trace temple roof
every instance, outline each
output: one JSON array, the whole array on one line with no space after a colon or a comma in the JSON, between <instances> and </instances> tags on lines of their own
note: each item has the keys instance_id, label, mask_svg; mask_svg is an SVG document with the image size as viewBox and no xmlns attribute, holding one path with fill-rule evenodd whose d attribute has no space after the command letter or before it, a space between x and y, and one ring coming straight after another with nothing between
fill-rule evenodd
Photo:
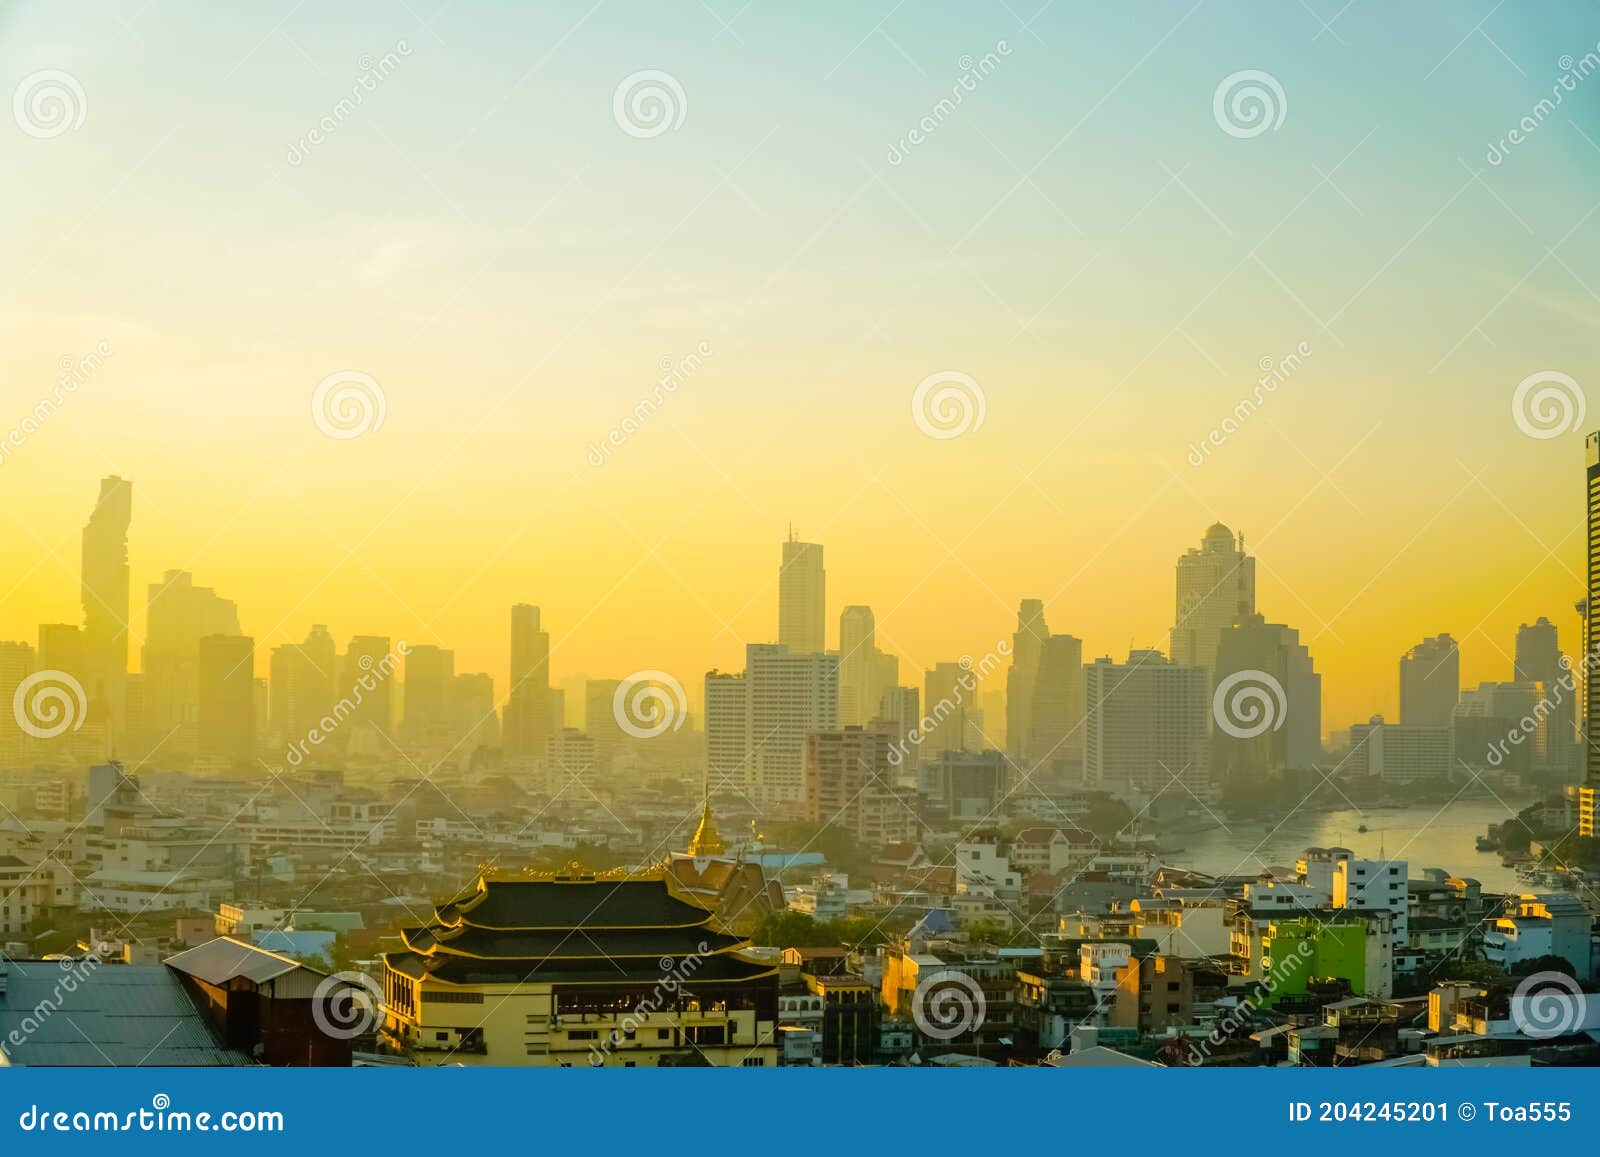
<instances>
[{"instance_id":1,"label":"temple roof","mask_svg":"<svg viewBox=\"0 0 1600 1157\"><path fill-rule=\"evenodd\" d=\"M712 914L708 909L672 892L661 879L597 880L579 878L530 881L478 879L475 890L436 908L436 921L447 928L463 925L492 930L611 929L695 928L708 923Z\"/></svg>"}]
</instances>

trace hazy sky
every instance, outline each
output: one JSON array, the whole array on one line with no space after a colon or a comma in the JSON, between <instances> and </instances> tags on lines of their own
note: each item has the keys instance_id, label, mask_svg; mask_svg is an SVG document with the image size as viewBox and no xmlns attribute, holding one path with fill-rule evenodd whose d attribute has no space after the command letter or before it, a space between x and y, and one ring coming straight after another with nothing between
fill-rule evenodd
<instances>
[{"instance_id":1,"label":"hazy sky","mask_svg":"<svg viewBox=\"0 0 1600 1157\"><path fill-rule=\"evenodd\" d=\"M458 670L490 670L504 690L508 605L538 602L555 640L554 675L677 672L695 697L705 668L741 666L743 643L775 636L775 572L786 523L826 546L830 620L845 603L869 603L909 682L935 661L981 654L1011 630L1018 599L1044 597L1051 627L1082 636L1088 656L1167 643L1175 557L1218 518L1243 533L1260 560L1259 609L1302 630L1324 679L1326 727L1397 709L1396 657L1423 635L1449 630L1462 640L1464 681L1508 678L1515 626L1547 613L1573 649L1581 581L1581 430L1532 438L1513 421L1512 392L1529 375L1554 369L1593 391L1600 281L1600 75L1575 80L1558 108L1533 110L1600 40L1600 8L1572 3L1079 3L553 4L209 5L20 3L0 7L0 78L13 94L41 71L67 73L68 127L2 117L1 431L15 427L72 361L106 343L112 354L1 466L0 638L33 639L38 621L77 620L77 534L104 473L134 480L135 638L146 584L179 566L238 602L259 655L325 621L340 640L371 631L455 647ZM385 398L382 426L346 440L325 436L310 410L317 383L344 370L371 375ZM912 418L917 383L946 370L970 375L984 396L982 427L933 439ZM1241 69L1266 71L1283 90L1282 123L1251 137L1223 131L1212 98ZM614 110L618 85L645 69L671 75L674 127L628 133ZM653 388L661 363L700 348L704 361L598 469L589 453ZM1197 468L1190 455L1275 361L1306 343L1304 364ZM1527 116L1536 127L1492 165L1486 154Z\"/></svg>"}]
</instances>

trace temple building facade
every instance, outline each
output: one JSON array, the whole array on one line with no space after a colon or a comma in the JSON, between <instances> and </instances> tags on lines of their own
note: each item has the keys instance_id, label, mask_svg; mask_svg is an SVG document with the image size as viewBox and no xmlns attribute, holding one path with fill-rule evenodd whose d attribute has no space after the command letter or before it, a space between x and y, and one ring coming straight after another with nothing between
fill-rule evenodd
<instances>
[{"instance_id":1,"label":"temple building facade","mask_svg":"<svg viewBox=\"0 0 1600 1157\"><path fill-rule=\"evenodd\" d=\"M747 957L749 942L723 929L711 910L667 876L621 879L563 876L536 880L480 878L470 892L437 907L430 925L402 930L403 951L385 954L385 1045L424 1064L658 1067L776 1065L778 967Z\"/></svg>"}]
</instances>

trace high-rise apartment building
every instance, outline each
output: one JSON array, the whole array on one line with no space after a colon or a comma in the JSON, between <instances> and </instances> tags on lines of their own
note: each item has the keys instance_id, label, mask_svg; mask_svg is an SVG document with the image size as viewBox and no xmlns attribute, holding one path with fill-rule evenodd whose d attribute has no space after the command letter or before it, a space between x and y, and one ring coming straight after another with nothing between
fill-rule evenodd
<instances>
[{"instance_id":1,"label":"high-rise apartment building","mask_svg":"<svg viewBox=\"0 0 1600 1157\"><path fill-rule=\"evenodd\" d=\"M896 771L890 761L892 737L886 732L847 727L807 734L804 743L804 800L808 818L815 823L841 827L869 845L879 846L905 838L908 829L915 826L915 809L896 792Z\"/></svg>"},{"instance_id":2,"label":"high-rise apartment building","mask_svg":"<svg viewBox=\"0 0 1600 1157\"><path fill-rule=\"evenodd\" d=\"M1457 642L1447 633L1424 639L1400 659L1400 724L1415 726L1450 726L1460 695L1460 663Z\"/></svg>"},{"instance_id":3,"label":"high-rise apartment building","mask_svg":"<svg viewBox=\"0 0 1600 1157\"><path fill-rule=\"evenodd\" d=\"M404 703L404 733L410 743L448 747L454 738L455 715L452 702L455 676L455 652L434 645L421 644L409 647L405 660Z\"/></svg>"},{"instance_id":4,"label":"high-rise apartment building","mask_svg":"<svg viewBox=\"0 0 1600 1157\"><path fill-rule=\"evenodd\" d=\"M1242 534L1237 540L1229 527L1217 522L1206 531L1199 549L1192 548L1179 558L1176 568L1176 620L1171 632L1171 662L1177 667L1200 667L1213 672L1221 632L1255 611L1255 560L1245 553Z\"/></svg>"},{"instance_id":5,"label":"high-rise apartment building","mask_svg":"<svg viewBox=\"0 0 1600 1157\"><path fill-rule=\"evenodd\" d=\"M351 754L389 758L396 754L393 736L394 713L394 682L398 674L390 640L388 636L353 636L341 661L338 686L339 698L349 700L353 708L337 734Z\"/></svg>"},{"instance_id":6,"label":"high-rise apartment building","mask_svg":"<svg viewBox=\"0 0 1600 1157\"><path fill-rule=\"evenodd\" d=\"M1235 775L1257 779L1268 772L1315 767L1321 759L1321 681L1307 648L1299 641L1298 631L1282 624L1267 623L1262 615L1250 614L1222 633L1214 670L1214 686L1221 690L1226 680L1237 677L1234 686L1213 703L1213 713L1225 712L1239 735L1219 727L1214 730L1215 751L1214 772L1219 781Z\"/></svg>"},{"instance_id":7,"label":"high-rise apartment building","mask_svg":"<svg viewBox=\"0 0 1600 1157\"><path fill-rule=\"evenodd\" d=\"M0 754L13 757L17 754L25 736L14 710L15 697L19 686L35 669L35 647L23 642L0 642Z\"/></svg>"},{"instance_id":8,"label":"high-rise apartment building","mask_svg":"<svg viewBox=\"0 0 1600 1157\"><path fill-rule=\"evenodd\" d=\"M465 763L479 747L492 748L500 746L500 726L492 676L486 673L462 673L455 676L452 684L451 709L454 721L453 728L457 756Z\"/></svg>"},{"instance_id":9,"label":"high-rise apartment building","mask_svg":"<svg viewBox=\"0 0 1600 1157\"><path fill-rule=\"evenodd\" d=\"M1573 757L1576 750L1577 684L1568 659L1561 651L1557 626L1542 615L1535 623L1519 625L1515 643L1514 680L1519 683L1539 685L1546 712L1547 732L1544 754L1547 764L1553 767L1573 768Z\"/></svg>"},{"instance_id":10,"label":"high-rise apartment building","mask_svg":"<svg viewBox=\"0 0 1600 1157\"><path fill-rule=\"evenodd\" d=\"M838 655L819 652L795 653L782 644L751 644L746 647L746 671L737 677L711 672L706 677L706 732L711 789L734 786L761 803L797 802L803 799L804 737L811 732L833 730L837 727Z\"/></svg>"},{"instance_id":11,"label":"high-rise apartment building","mask_svg":"<svg viewBox=\"0 0 1600 1157\"><path fill-rule=\"evenodd\" d=\"M1153 797L1181 784L1174 801L1181 805L1192 793L1203 798L1211 787L1209 736L1210 709L1208 672L1204 667L1175 665L1157 651L1133 650L1125 664L1104 657L1085 667L1085 782L1104 791Z\"/></svg>"},{"instance_id":12,"label":"high-rise apartment building","mask_svg":"<svg viewBox=\"0 0 1600 1157\"><path fill-rule=\"evenodd\" d=\"M923 730L921 746L925 757L948 751L981 751L996 746L987 740L983 713L978 699L979 677L970 664L958 661L937 663L925 672L923 717L928 726Z\"/></svg>"},{"instance_id":13,"label":"high-rise apartment building","mask_svg":"<svg viewBox=\"0 0 1600 1157\"><path fill-rule=\"evenodd\" d=\"M212 635L237 636L241 634L236 605L209 588L195 586L191 574L175 570L166 572L161 583L150 585L147 603L147 627L141 653L144 735L147 747L180 752L194 752L199 705L199 640Z\"/></svg>"},{"instance_id":14,"label":"high-rise apartment building","mask_svg":"<svg viewBox=\"0 0 1600 1157\"><path fill-rule=\"evenodd\" d=\"M898 658L877 649L875 617L869 606L847 606L841 612L839 628L839 683L840 689L839 718L840 726L864 726L877 715L884 690L898 682Z\"/></svg>"},{"instance_id":15,"label":"high-rise apartment building","mask_svg":"<svg viewBox=\"0 0 1600 1157\"><path fill-rule=\"evenodd\" d=\"M1032 704L1029 713L1031 733L1026 745L1027 762L1043 770L1072 778L1081 770L1084 746L1083 722L1085 707L1082 642L1072 635L1049 635L1041 646L1032 689Z\"/></svg>"},{"instance_id":16,"label":"high-rise apartment building","mask_svg":"<svg viewBox=\"0 0 1600 1157\"><path fill-rule=\"evenodd\" d=\"M128 671L128 634L130 579L126 537L131 520L131 483L114 476L102 479L98 499L82 534L80 598L83 610L84 688L89 700L91 713L105 720L108 736L116 737L126 733L126 682Z\"/></svg>"},{"instance_id":17,"label":"high-rise apartment building","mask_svg":"<svg viewBox=\"0 0 1600 1157\"><path fill-rule=\"evenodd\" d=\"M825 648L825 574L822 545L797 541L792 530L783 545L779 577L779 606L778 641L795 654L822 652Z\"/></svg>"}]
</instances>

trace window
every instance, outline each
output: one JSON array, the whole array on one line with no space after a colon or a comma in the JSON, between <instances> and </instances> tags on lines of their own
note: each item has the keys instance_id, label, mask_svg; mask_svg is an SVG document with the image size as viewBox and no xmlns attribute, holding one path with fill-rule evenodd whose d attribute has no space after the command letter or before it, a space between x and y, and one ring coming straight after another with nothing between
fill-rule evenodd
<instances>
[{"instance_id":1,"label":"window","mask_svg":"<svg viewBox=\"0 0 1600 1157\"><path fill-rule=\"evenodd\" d=\"M741 1063L742 1067L765 1067L765 1059L761 1057L746 1057Z\"/></svg>"},{"instance_id":2,"label":"window","mask_svg":"<svg viewBox=\"0 0 1600 1157\"><path fill-rule=\"evenodd\" d=\"M662 1040L670 1039L671 1035L671 1029L662 1028L657 1030L657 1039Z\"/></svg>"},{"instance_id":3,"label":"window","mask_svg":"<svg viewBox=\"0 0 1600 1157\"><path fill-rule=\"evenodd\" d=\"M623 1061L623 1067L636 1067L636 1062L631 1060Z\"/></svg>"},{"instance_id":4,"label":"window","mask_svg":"<svg viewBox=\"0 0 1600 1157\"><path fill-rule=\"evenodd\" d=\"M437 1031L435 1035L437 1041L449 1041L449 1035L448 1031Z\"/></svg>"},{"instance_id":5,"label":"window","mask_svg":"<svg viewBox=\"0 0 1600 1157\"><path fill-rule=\"evenodd\" d=\"M567 1034L568 1041L584 1041L597 1040L599 1033L595 1030L570 1030Z\"/></svg>"}]
</instances>

